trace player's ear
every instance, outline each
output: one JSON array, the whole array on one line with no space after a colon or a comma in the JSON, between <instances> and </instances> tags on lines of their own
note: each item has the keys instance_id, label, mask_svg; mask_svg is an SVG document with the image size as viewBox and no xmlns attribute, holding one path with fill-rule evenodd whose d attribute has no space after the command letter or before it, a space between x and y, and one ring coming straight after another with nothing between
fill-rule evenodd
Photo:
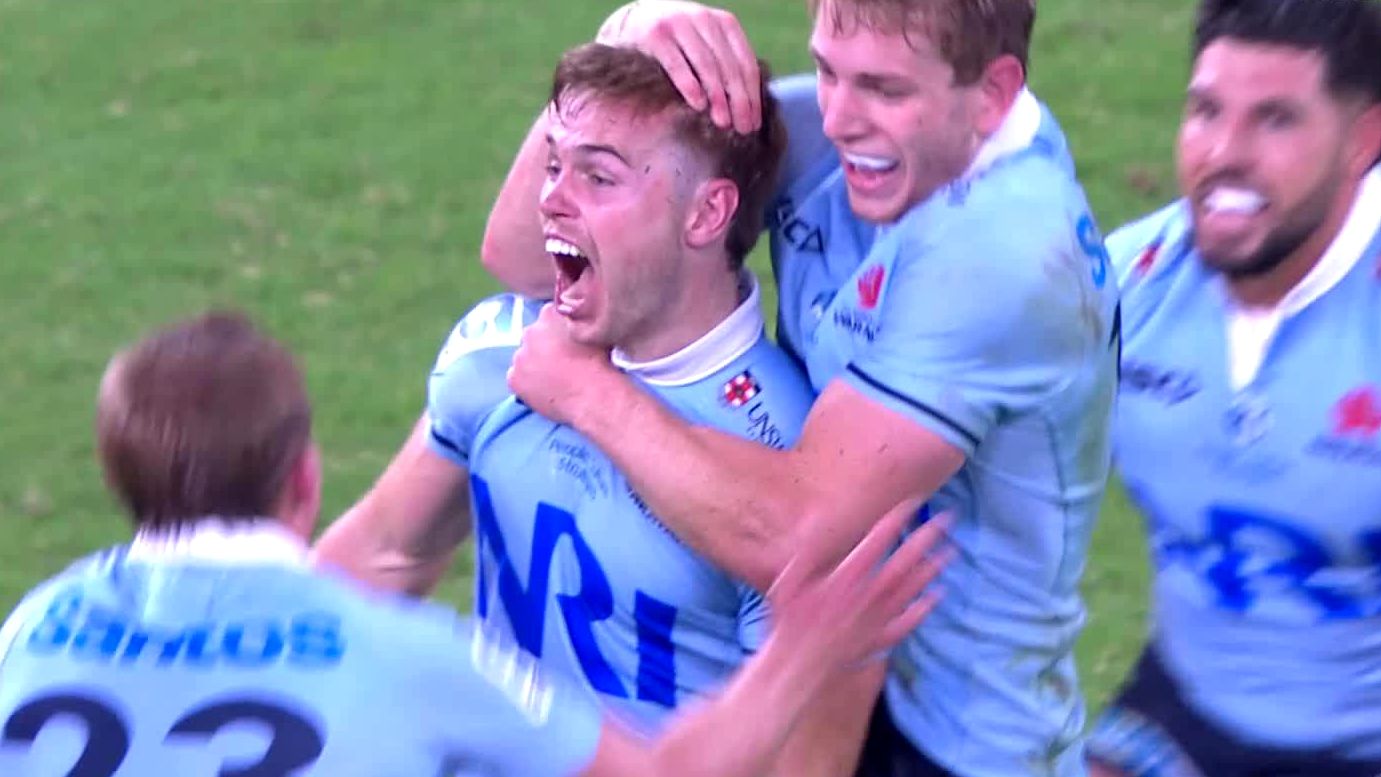
<instances>
[{"instance_id":1,"label":"player's ear","mask_svg":"<svg viewBox=\"0 0 1381 777\"><path fill-rule=\"evenodd\" d=\"M290 530L310 542L320 511L322 476L320 452L315 443L310 441L289 472L281 500L280 517Z\"/></svg>"},{"instance_id":2,"label":"player's ear","mask_svg":"<svg viewBox=\"0 0 1381 777\"><path fill-rule=\"evenodd\" d=\"M1352 125L1347 151L1347 161L1348 169L1359 177L1376 164L1381 163L1381 103L1365 106L1358 114Z\"/></svg>"},{"instance_id":3,"label":"player's ear","mask_svg":"<svg viewBox=\"0 0 1381 777\"><path fill-rule=\"evenodd\" d=\"M1025 84L1025 71L1019 60L1014 56L1007 54L998 57L988 64L976 85L977 108L975 114L975 128L981 138L987 138L998 130Z\"/></svg>"},{"instance_id":4,"label":"player's ear","mask_svg":"<svg viewBox=\"0 0 1381 777\"><path fill-rule=\"evenodd\" d=\"M711 178L698 186L692 196L691 206L688 211L684 231L684 240L690 246L697 249L707 247L722 239L729 228L739 205L739 194L737 186L730 180L723 178Z\"/></svg>"}]
</instances>

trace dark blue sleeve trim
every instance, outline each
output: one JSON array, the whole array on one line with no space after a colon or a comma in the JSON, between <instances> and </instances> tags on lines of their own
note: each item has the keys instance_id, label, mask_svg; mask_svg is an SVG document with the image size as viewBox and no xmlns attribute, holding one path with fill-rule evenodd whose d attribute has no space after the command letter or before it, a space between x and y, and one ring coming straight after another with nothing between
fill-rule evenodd
<instances>
[{"instance_id":1,"label":"dark blue sleeve trim","mask_svg":"<svg viewBox=\"0 0 1381 777\"><path fill-rule=\"evenodd\" d=\"M966 429L958 423L925 403L902 394L865 373L854 365L849 364L848 371L873 388L906 404L934 418L961 436L976 448L980 442L980 437Z\"/></svg>"}]
</instances>

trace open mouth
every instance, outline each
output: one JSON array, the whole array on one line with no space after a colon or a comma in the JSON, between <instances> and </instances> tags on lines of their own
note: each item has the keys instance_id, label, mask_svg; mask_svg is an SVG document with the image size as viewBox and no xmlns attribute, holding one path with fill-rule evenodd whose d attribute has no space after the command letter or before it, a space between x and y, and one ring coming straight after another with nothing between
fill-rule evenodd
<instances>
[{"instance_id":1,"label":"open mouth","mask_svg":"<svg viewBox=\"0 0 1381 777\"><path fill-rule=\"evenodd\" d=\"M1203 204L1209 211L1217 214L1241 216L1253 216L1263 211L1268 203L1267 199L1260 193L1251 189L1240 187L1217 186L1203 200Z\"/></svg>"},{"instance_id":2,"label":"open mouth","mask_svg":"<svg viewBox=\"0 0 1381 777\"><path fill-rule=\"evenodd\" d=\"M1211 188L1199 201L1200 207L1199 226L1216 232L1239 233L1249 228L1269 207L1269 200L1260 192L1248 187L1220 185Z\"/></svg>"},{"instance_id":3,"label":"open mouth","mask_svg":"<svg viewBox=\"0 0 1381 777\"><path fill-rule=\"evenodd\" d=\"M843 152L842 156L849 179L854 183L869 186L877 185L883 181L900 166L899 160L885 157Z\"/></svg>"},{"instance_id":4,"label":"open mouth","mask_svg":"<svg viewBox=\"0 0 1381 777\"><path fill-rule=\"evenodd\" d=\"M566 315L572 314L585 299L585 285L580 282L592 273L591 263L582 250L573 244L560 238L548 237L545 242L545 249L552 258L556 268L556 280L555 299L558 311Z\"/></svg>"}]
</instances>

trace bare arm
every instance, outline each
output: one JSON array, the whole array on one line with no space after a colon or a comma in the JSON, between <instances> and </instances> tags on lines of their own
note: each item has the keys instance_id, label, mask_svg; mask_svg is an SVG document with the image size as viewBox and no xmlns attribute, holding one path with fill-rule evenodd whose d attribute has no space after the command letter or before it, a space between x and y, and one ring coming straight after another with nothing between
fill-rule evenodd
<instances>
[{"instance_id":1,"label":"bare arm","mask_svg":"<svg viewBox=\"0 0 1381 777\"><path fill-rule=\"evenodd\" d=\"M456 549L469 531L466 471L428 450L426 441L430 429L425 415L417 423L406 442L377 482L347 513L331 525L314 547L319 562L340 567L359 580L381 589L422 595L434 590L453 560Z\"/></svg>"},{"instance_id":2,"label":"bare arm","mask_svg":"<svg viewBox=\"0 0 1381 777\"><path fill-rule=\"evenodd\" d=\"M554 284L554 270L545 249L538 209L539 196L544 181L547 155L548 113L544 109L534 123L518 152L492 208L486 225L481 248L481 259L485 268L508 288L522 294L540 299L551 298Z\"/></svg>"},{"instance_id":3,"label":"bare arm","mask_svg":"<svg viewBox=\"0 0 1381 777\"><path fill-rule=\"evenodd\" d=\"M832 680L817 694L790 735L770 774L774 777L849 777L855 774L873 708L877 702L886 673L886 663L879 663Z\"/></svg>"},{"instance_id":4,"label":"bare arm","mask_svg":"<svg viewBox=\"0 0 1381 777\"><path fill-rule=\"evenodd\" d=\"M618 729L605 727L594 761L584 774L594 777L653 774L674 777L758 777L769 772L775 758L809 707L819 701L821 689L856 672L859 662L888 649L921 621L936 600L933 593L917 599L945 562L933 553L943 528L934 524L915 533L884 564L882 560L906 523L909 510L896 509L876 526L840 566L828 575L804 580L807 564L792 563L774 588L773 605L780 621L763 649L745 665L721 696L706 701L676 719L648 754L643 744ZM791 592L804 585L803 596Z\"/></svg>"},{"instance_id":5,"label":"bare arm","mask_svg":"<svg viewBox=\"0 0 1381 777\"><path fill-rule=\"evenodd\" d=\"M963 464L964 454L944 439L839 381L830 385L814 405L795 448L781 451L716 430L687 424L610 365L606 355L571 342L561 318L549 305L526 331L510 373L510 386L531 408L559 422L571 424L609 455L647 504L675 534L719 566L761 590L771 584L789 559L803 548L809 548L823 564L836 560L886 511L907 497L927 498Z\"/></svg>"},{"instance_id":6,"label":"bare arm","mask_svg":"<svg viewBox=\"0 0 1381 777\"><path fill-rule=\"evenodd\" d=\"M796 448L780 451L706 427L691 426L620 375L613 374L622 388L603 403L589 403L575 425L611 457L656 514L680 537L748 583L761 586L775 577L793 554L808 546L823 564L837 559L868 530L877 516L906 498L927 498L963 465L964 454L936 435L867 398L840 381L830 385L813 406Z\"/></svg>"}]
</instances>

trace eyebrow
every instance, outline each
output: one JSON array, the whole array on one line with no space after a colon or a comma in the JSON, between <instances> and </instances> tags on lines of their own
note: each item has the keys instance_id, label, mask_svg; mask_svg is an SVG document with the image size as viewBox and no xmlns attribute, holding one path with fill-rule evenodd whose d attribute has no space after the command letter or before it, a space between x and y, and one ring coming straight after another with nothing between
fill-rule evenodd
<instances>
[{"instance_id":1,"label":"eyebrow","mask_svg":"<svg viewBox=\"0 0 1381 777\"><path fill-rule=\"evenodd\" d=\"M604 144L585 143L576 146L574 150L579 153L590 154L605 154L613 156L626 166L632 167L631 162L620 152L612 146ZM546 136L546 140L549 146L555 146L555 140L549 132Z\"/></svg>"},{"instance_id":2,"label":"eyebrow","mask_svg":"<svg viewBox=\"0 0 1381 777\"><path fill-rule=\"evenodd\" d=\"M890 85L912 85L911 79L901 74L882 72L860 72L853 77L864 84L875 85L885 84ZM810 49L810 54L817 64L831 70L835 69L830 63L813 45Z\"/></svg>"}]
</instances>

